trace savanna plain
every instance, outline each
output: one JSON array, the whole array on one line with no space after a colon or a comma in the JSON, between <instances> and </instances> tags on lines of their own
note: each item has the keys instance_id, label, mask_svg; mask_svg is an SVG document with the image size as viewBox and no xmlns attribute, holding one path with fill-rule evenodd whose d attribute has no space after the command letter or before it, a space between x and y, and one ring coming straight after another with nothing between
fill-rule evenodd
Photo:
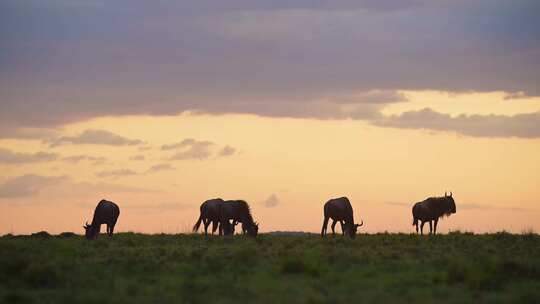
<instances>
[{"instance_id":1,"label":"savanna plain","mask_svg":"<svg viewBox=\"0 0 540 304\"><path fill-rule=\"evenodd\" d=\"M478 234L454 232L445 235L425 236L410 234L360 234L354 240L339 235L322 238L316 234L295 235L262 234L255 238L239 235L232 237L203 236L198 234L150 235L130 233L119 233L110 238L103 235L93 242L68 232L54 237L42 232L28 237L7 235L0 238L0 302L5 303L361 303L538 303L540 299L540 236L534 233L514 234L506 233Z\"/></svg>"}]
</instances>

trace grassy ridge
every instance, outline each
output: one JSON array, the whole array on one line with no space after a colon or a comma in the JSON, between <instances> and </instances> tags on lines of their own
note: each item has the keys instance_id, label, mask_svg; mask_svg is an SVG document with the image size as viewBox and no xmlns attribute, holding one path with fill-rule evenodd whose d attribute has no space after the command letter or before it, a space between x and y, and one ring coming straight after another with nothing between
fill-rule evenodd
<instances>
[{"instance_id":1,"label":"grassy ridge","mask_svg":"<svg viewBox=\"0 0 540 304\"><path fill-rule=\"evenodd\" d=\"M405 302L426 303L531 302L540 301L540 236L533 234L514 235L505 233L478 235L456 233L431 237L402 234L359 235L355 241L340 236L323 239L316 236L284 236L262 235L255 239L239 236L224 238L195 235L148 235L121 233L112 239L102 236L96 241L87 241L80 236L56 237L0 237L0 301L7 303L240 303L350 303L362 301L381 303Z\"/></svg>"}]
</instances>

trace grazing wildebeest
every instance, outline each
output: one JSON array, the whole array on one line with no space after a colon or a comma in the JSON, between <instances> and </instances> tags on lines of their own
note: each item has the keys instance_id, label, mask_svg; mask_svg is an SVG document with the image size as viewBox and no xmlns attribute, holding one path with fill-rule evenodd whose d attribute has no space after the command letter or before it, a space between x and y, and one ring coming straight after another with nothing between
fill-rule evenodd
<instances>
[{"instance_id":1,"label":"grazing wildebeest","mask_svg":"<svg viewBox=\"0 0 540 304\"><path fill-rule=\"evenodd\" d=\"M444 197L431 197L421 202L415 203L412 209L413 219L413 226L416 226L416 232L418 233L419 228L418 225L418 221L421 221L420 228L420 233L423 234L423 227L425 222L429 222L430 229L430 233L436 234L437 226L438 221L440 217L445 216L449 216L454 213L456 213L456 206L454 200L452 196L452 191L448 196L445 191ZM434 223L434 227L432 227L432 220Z\"/></svg>"},{"instance_id":2,"label":"grazing wildebeest","mask_svg":"<svg viewBox=\"0 0 540 304\"><path fill-rule=\"evenodd\" d=\"M242 229L246 231L248 235L255 237L258 233L258 224L254 222L249 205L245 201L241 200L231 200L223 202L221 207L220 222L223 223L226 221L233 220L233 226L235 222L242 222Z\"/></svg>"},{"instance_id":3,"label":"grazing wildebeest","mask_svg":"<svg viewBox=\"0 0 540 304\"><path fill-rule=\"evenodd\" d=\"M107 224L107 234L112 237L114 230L114 228L120 213L120 209L114 202L108 201L104 199L100 201L95 209L92 222L90 225L86 222L86 225L82 227L85 229L85 235L87 239L96 239L100 232L100 228L102 224Z\"/></svg>"},{"instance_id":4,"label":"grazing wildebeest","mask_svg":"<svg viewBox=\"0 0 540 304\"><path fill-rule=\"evenodd\" d=\"M354 224L353 210L349 200L345 197L334 199L330 199L324 206L324 219L321 233L321 237L325 235L327 231L328 220L331 218L333 220L332 227L332 232L335 233L334 230L336 222L340 221L342 228L343 234L350 236L352 238L354 238L357 232L358 227L363 226L363 221L359 224Z\"/></svg>"},{"instance_id":5,"label":"grazing wildebeest","mask_svg":"<svg viewBox=\"0 0 540 304\"><path fill-rule=\"evenodd\" d=\"M212 223L212 234L214 234L217 228L220 227L220 221L219 222L220 212L221 206L224 200L220 198L212 199L206 201L201 204L200 209L200 216L193 228L193 232L197 232L202 221L204 224L205 235L207 235L208 226ZM220 235L221 233L222 229L220 228Z\"/></svg>"}]
</instances>

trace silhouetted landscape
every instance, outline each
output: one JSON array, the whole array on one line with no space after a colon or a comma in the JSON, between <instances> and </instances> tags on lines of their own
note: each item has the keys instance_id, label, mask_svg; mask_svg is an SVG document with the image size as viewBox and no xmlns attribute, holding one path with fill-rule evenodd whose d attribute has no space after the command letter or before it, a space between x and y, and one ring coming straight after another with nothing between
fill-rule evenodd
<instances>
[{"instance_id":1,"label":"silhouetted landscape","mask_svg":"<svg viewBox=\"0 0 540 304\"><path fill-rule=\"evenodd\" d=\"M0 0L0 303L176 304L311 303L540 303L540 1L477 0L463 1L399 0L270 1L244 0L210 1Z\"/></svg>"},{"instance_id":2,"label":"silhouetted landscape","mask_svg":"<svg viewBox=\"0 0 540 304\"><path fill-rule=\"evenodd\" d=\"M339 235L322 238L318 235L304 235L277 233L261 234L256 238L240 235L223 237L194 234L166 235L149 235L129 233L119 233L110 238L103 236L94 241L87 241L83 236L64 233L53 237L43 232L29 236L4 236L0 238L0 300L5 303L300 303L355 303L359 301L377 303L403 302L472 303L484 302L505 303L533 303L540 297L540 236L532 233L518 234L500 233L479 235L456 232L445 235L424 236L412 234L358 234L355 240Z\"/></svg>"}]
</instances>

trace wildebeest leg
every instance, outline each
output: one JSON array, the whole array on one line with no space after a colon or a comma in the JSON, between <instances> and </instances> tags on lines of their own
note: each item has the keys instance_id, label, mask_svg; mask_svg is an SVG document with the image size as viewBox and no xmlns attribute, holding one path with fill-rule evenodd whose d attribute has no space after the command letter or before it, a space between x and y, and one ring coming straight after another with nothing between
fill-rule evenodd
<instances>
[{"instance_id":1,"label":"wildebeest leg","mask_svg":"<svg viewBox=\"0 0 540 304\"><path fill-rule=\"evenodd\" d=\"M341 231L342 231L342 235L345 235L344 225L344 221L340 221Z\"/></svg>"},{"instance_id":2,"label":"wildebeest leg","mask_svg":"<svg viewBox=\"0 0 540 304\"><path fill-rule=\"evenodd\" d=\"M421 234L423 235L423 228L425 223L426 222L422 221L420 227Z\"/></svg>"},{"instance_id":3,"label":"wildebeest leg","mask_svg":"<svg viewBox=\"0 0 540 304\"><path fill-rule=\"evenodd\" d=\"M221 221L213 220L212 223L212 235L214 234L217 229L218 231L218 235L222 235L223 233L223 228L220 222Z\"/></svg>"},{"instance_id":4,"label":"wildebeest leg","mask_svg":"<svg viewBox=\"0 0 540 304\"><path fill-rule=\"evenodd\" d=\"M324 237L325 233L326 235L327 226L329 218L325 216L324 221L323 219L323 224L321 232L321 237Z\"/></svg>"},{"instance_id":5,"label":"wildebeest leg","mask_svg":"<svg viewBox=\"0 0 540 304\"><path fill-rule=\"evenodd\" d=\"M244 223L240 221L236 221L235 219L235 226L240 223L241 223L241 226L242 234L246 234L247 232L247 227L248 226L244 225Z\"/></svg>"},{"instance_id":6,"label":"wildebeest leg","mask_svg":"<svg viewBox=\"0 0 540 304\"><path fill-rule=\"evenodd\" d=\"M109 236L112 237L114 232L115 223L113 223L109 228L110 233Z\"/></svg>"},{"instance_id":7,"label":"wildebeest leg","mask_svg":"<svg viewBox=\"0 0 540 304\"><path fill-rule=\"evenodd\" d=\"M203 219L204 228L205 232L205 235L207 235L208 227L210 223L210 220L208 219Z\"/></svg>"},{"instance_id":8,"label":"wildebeest leg","mask_svg":"<svg viewBox=\"0 0 540 304\"><path fill-rule=\"evenodd\" d=\"M437 232L437 229L438 219L435 219L434 222L434 234L438 233Z\"/></svg>"},{"instance_id":9,"label":"wildebeest leg","mask_svg":"<svg viewBox=\"0 0 540 304\"><path fill-rule=\"evenodd\" d=\"M416 228L416 232L418 235L419 231L419 228L418 223L415 224Z\"/></svg>"},{"instance_id":10,"label":"wildebeest leg","mask_svg":"<svg viewBox=\"0 0 540 304\"><path fill-rule=\"evenodd\" d=\"M430 230L430 234L434 233L433 232L432 222L430 219L429 224Z\"/></svg>"},{"instance_id":11,"label":"wildebeest leg","mask_svg":"<svg viewBox=\"0 0 540 304\"><path fill-rule=\"evenodd\" d=\"M332 233L334 236L335 234L335 226L337 222L337 221L333 219L333 221L331 225Z\"/></svg>"}]
</instances>

